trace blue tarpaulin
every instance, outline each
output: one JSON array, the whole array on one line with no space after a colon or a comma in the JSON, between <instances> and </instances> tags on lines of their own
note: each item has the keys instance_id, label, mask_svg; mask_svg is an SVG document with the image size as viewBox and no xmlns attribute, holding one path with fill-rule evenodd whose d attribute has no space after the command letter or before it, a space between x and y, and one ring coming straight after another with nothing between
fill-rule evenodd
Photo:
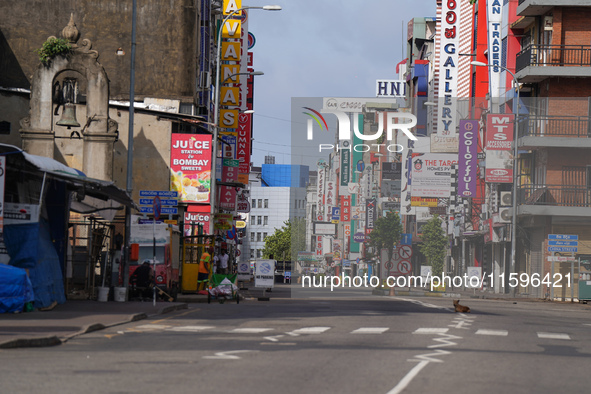
<instances>
[{"instance_id":1,"label":"blue tarpaulin","mask_svg":"<svg viewBox=\"0 0 591 394\"><path fill-rule=\"evenodd\" d=\"M23 311L25 304L34 300L33 291L31 282L28 277L26 271L23 269L7 265L0 264L0 313L6 313L19 312Z\"/></svg>"}]
</instances>

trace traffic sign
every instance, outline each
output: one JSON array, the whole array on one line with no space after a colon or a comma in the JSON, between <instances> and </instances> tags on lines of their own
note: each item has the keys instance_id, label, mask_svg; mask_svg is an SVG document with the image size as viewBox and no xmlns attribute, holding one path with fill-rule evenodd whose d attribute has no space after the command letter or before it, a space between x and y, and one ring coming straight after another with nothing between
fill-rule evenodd
<instances>
[{"instance_id":1,"label":"traffic sign","mask_svg":"<svg viewBox=\"0 0 591 394\"><path fill-rule=\"evenodd\" d=\"M551 246L578 246L578 241L573 241L555 240L549 240L548 243Z\"/></svg>"},{"instance_id":2,"label":"traffic sign","mask_svg":"<svg viewBox=\"0 0 591 394\"><path fill-rule=\"evenodd\" d=\"M578 247L569 247L563 246L565 247L553 246L549 246L548 249L549 252L564 252L577 253L578 251Z\"/></svg>"},{"instance_id":3,"label":"traffic sign","mask_svg":"<svg viewBox=\"0 0 591 394\"><path fill-rule=\"evenodd\" d=\"M548 239L553 240L578 240L578 235L558 234L549 234L548 237Z\"/></svg>"},{"instance_id":4,"label":"traffic sign","mask_svg":"<svg viewBox=\"0 0 591 394\"><path fill-rule=\"evenodd\" d=\"M389 261L385 263L386 268L389 270L391 270L393 267L393 263L390 261Z\"/></svg>"},{"instance_id":5,"label":"traffic sign","mask_svg":"<svg viewBox=\"0 0 591 394\"><path fill-rule=\"evenodd\" d=\"M167 198L178 198L178 191L157 191L141 190L140 193L140 197L155 197L155 196Z\"/></svg>"},{"instance_id":6,"label":"traffic sign","mask_svg":"<svg viewBox=\"0 0 591 394\"><path fill-rule=\"evenodd\" d=\"M176 199L160 199L160 202L162 206L177 206L178 204L178 200ZM141 205L153 205L154 201L154 198L140 198L139 203ZM155 196L159 198L161 197Z\"/></svg>"},{"instance_id":7,"label":"traffic sign","mask_svg":"<svg viewBox=\"0 0 591 394\"><path fill-rule=\"evenodd\" d=\"M408 245L402 245L398 250L398 254L399 254L401 259L407 259L411 257L412 255L412 247Z\"/></svg>"},{"instance_id":8,"label":"traffic sign","mask_svg":"<svg viewBox=\"0 0 591 394\"><path fill-rule=\"evenodd\" d=\"M400 243L402 245L412 245L412 233L403 233L402 236Z\"/></svg>"},{"instance_id":9,"label":"traffic sign","mask_svg":"<svg viewBox=\"0 0 591 394\"><path fill-rule=\"evenodd\" d=\"M178 208L162 207L160 213L161 214L174 214L174 215L178 214ZM153 214L155 212L154 211L153 207L146 207L142 206L141 208L140 206L140 212L143 213Z\"/></svg>"},{"instance_id":10,"label":"traffic sign","mask_svg":"<svg viewBox=\"0 0 591 394\"><path fill-rule=\"evenodd\" d=\"M157 196L155 196L153 200L153 204L152 204L154 216L154 219L157 220L160 218L162 207L161 201L159 197Z\"/></svg>"},{"instance_id":11,"label":"traffic sign","mask_svg":"<svg viewBox=\"0 0 591 394\"><path fill-rule=\"evenodd\" d=\"M412 266L410 262L406 260L402 260L398 263L397 268L398 270L401 274L406 275L410 274L410 273L412 270Z\"/></svg>"}]
</instances>

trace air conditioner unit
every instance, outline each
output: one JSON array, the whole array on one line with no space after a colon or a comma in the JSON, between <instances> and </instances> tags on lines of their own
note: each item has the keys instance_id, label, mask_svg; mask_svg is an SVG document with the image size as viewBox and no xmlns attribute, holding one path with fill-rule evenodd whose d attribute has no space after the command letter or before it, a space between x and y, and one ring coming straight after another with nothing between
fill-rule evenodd
<instances>
[{"instance_id":1,"label":"air conditioner unit","mask_svg":"<svg viewBox=\"0 0 591 394\"><path fill-rule=\"evenodd\" d=\"M512 192L508 191L503 191L505 192L500 192L500 205L503 206L512 206Z\"/></svg>"},{"instance_id":2,"label":"air conditioner unit","mask_svg":"<svg viewBox=\"0 0 591 394\"><path fill-rule=\"evenodd\" d=\"M211 82L210 79L210 72L206 71L202 71L200 72L199 81L199 87L202 88L208 88Z\"/></svg>"},{"instance_id":3,"label":"air conditioner unit","mask_svg":"<svg viewBox=\"0 0 591 394\"><path fill-rule=\"evenodd\" d=\"M504 207L499 210L499 223L511 223L512 219L512 208L510 207Z\"/></svg>"}]
</instances>

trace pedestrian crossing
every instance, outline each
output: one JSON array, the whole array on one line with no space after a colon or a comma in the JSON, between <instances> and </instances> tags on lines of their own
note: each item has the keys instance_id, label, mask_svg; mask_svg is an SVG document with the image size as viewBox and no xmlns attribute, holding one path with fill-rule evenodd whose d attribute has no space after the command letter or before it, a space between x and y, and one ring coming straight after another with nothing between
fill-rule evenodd
<instances>
[{"instance_id":1,"label":"pedestrian crossing","mask_svg":"<svg viewBox=\"0 0 591 394\"><path fill-rule=\"evenodd\" d=\"M164 331L198 333L221 333L241 335L255 334L273 335L282 334L293 337L309 335L315 335L322 334L334 329L341 329L336 327L320 326L302 327L287 331L275 328L263 327L239 327L233 328L208 325L193 325L177 326L157 324L142 324L134 327L128 330L135 332L149 332ZM360 327L352 330L347 330L346 334L363 335L381 335L389 332L391 327ZM510 336L509 330L497 329L477 328L479 329L468 329L468 333L472 332L476 336L486 336L505 337ZM444 335L450 332L454 328L427 327L421 327L413 331L412 334L421 335ZM535 332L537 338L545 340L572 340L571 335L567 333L553 332ZM265 338L275 338L272 335Z\"/></svg>"}]
</instances>

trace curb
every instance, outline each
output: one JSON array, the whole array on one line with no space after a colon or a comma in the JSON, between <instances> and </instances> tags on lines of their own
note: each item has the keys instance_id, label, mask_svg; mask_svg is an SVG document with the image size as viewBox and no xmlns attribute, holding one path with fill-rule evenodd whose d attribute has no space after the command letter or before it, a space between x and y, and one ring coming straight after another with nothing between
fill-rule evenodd
<instances>
[{"instance_id":1,"label":"curb","mask_svg":"<svg viewBox=\"0 0 591 394\"><path fill-rule=\"evenodd\" d=\"M61 338L61 339L54 335L46 337L30 338L22 338L9 341L4 343L0 343L0 349L26 348L29 347L46 347L60 345L75 337L85 334L124 324L142 320L148 318L147 313L138 313L132 315L127 319L107 325L100 323L95 323L85 326L79 331ZM169 313L177 310L188 309L188 304L186 303L176 305L168 306L161 309L153 315L154 316Z\"/></svg>"}]
</instances>

